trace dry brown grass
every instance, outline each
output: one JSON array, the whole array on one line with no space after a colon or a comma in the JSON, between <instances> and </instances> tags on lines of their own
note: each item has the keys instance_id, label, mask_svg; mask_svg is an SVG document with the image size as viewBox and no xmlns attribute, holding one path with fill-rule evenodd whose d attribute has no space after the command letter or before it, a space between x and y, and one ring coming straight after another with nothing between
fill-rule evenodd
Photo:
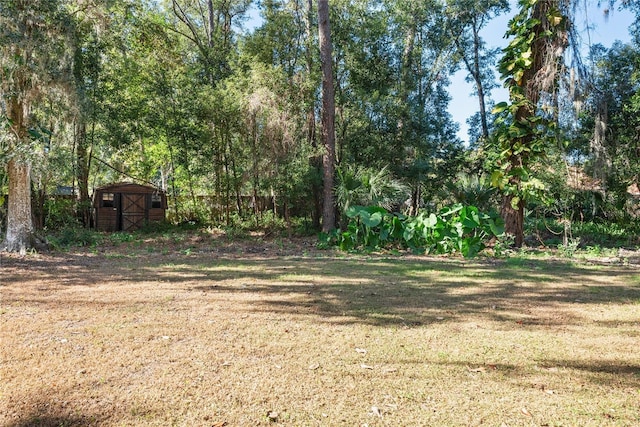
<instances>
[{"instance_id":1,"label":"dry brown grass","mask_svg":"<svg viewBox=\"0 0 640 427\"><path fill-rule=\"evenodd\" d=\"M318 253L302 245L235 243L224 247L205 238L180 248L158 241L137 242L101 250L20 257L3 255L1 261L0 426L242 426L259 425L324 426L640 426L640 328L640 272L632 267L586 265L554 260L469 261L412 257L392 258L336 255L330 252Z\"/></svg>"}]
</instances>

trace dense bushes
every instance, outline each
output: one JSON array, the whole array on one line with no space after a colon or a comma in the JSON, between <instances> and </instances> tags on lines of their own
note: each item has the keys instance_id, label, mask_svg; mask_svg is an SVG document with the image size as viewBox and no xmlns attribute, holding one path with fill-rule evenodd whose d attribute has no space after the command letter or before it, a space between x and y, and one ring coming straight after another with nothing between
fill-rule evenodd
<instances>
[{"instance_id":1,"label":"dense bushes","mask_svg":"<svg viewBox=\"0 0 640 427\"><path fill-rule=\"evenodd\" d=\"M437 213L420 212L416 217L389 212L383 208L375 206L352 206L345 211L349 221L345 230L335 230L330 233L320 235L321 246L338 246L341 250L393 248L408 249L416 253L445 254L459 253L466 257L473 257L486 247L487 242L494 238L502 237L504 233L503 220L497 216L482 213L474 206L456 205L442 209Z\"/></svg>"}]
</instances>

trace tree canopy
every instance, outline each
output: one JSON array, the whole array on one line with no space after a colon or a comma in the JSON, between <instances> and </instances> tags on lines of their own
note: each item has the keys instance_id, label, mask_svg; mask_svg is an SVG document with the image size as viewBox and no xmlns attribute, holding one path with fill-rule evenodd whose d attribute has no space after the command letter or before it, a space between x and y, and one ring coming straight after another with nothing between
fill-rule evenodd
<instances>
[{"instance_id":1,"label":"tree canopy","mask_svg":"<svg viewBox=\"0 0 640 427\"><path fill-rule=\"evenodd\" d=\"M37 243L37 229L51 229L70 222L92 226L91 197L94 189L106 183L131 180L157 186L170 196L169 219L175 222L194 221L231 227L245 221L257 225L280 217L290 230L293 218L303 219L310 229L346 227L348 206L370 204L412 215L461 202L500 212L517 245L523 245L526 212L572 219L630 222L637 215L640 172L638 135L640 32L632 26L633 39L607 47L596 45L582 61L566 60L575 28L572 20L574 5L553 0L522 0L504 33L509 44L501 51L483 41L482 30L490 20L509 11L508 1L297 0L166 0L162 1L86 0L0 1L0 115L2 127L0 134L0 201L5 250L24 251ZM462 68L472 84L477 110L472 140L467 143L457 136L458 126L450 115L451 76ZM71 187L76 200L63 219L53 197L60 186ZM496 69L510 93L509 101L493 106L489 92L499 85ZM581 176L579 183L569 180L569 174Z\"/></svg>"}]
</instances>

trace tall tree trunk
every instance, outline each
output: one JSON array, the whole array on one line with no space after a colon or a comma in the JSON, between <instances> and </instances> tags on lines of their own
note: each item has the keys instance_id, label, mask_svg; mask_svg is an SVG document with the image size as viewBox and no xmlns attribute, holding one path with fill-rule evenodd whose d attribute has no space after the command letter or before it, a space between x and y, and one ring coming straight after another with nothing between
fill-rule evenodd
<instances>
[{"instance_id":1,"label":"tall tree trunk","mask_svg":"<svg viewBox=\"0 0 640 427\"><path fill-rule=\"evenodd\" d=\"M486 113L486 105L485 92L482 78L480 53L481 41L479 33L480 29L476 19L474 17L472 27L474 43L473 69L472 75L475 83L479 102L479 112L481 121L482 137L486 141L489 136L489 132Z\"/></svg>"},{"instance_id":2,"label":"tall tree trunk","mask_svg":"<svg viewBox=\"0 0 640 427\"><path fill-rule=\"evenodd\" d=\"M530 22L538 21L530 30L533 34L533 43L531 47L531 54L532 62L530 67L526 69L519 80L512 79L511 84L515 84L524 89L524 94L528 102L520 105L514 116L514 122L526 122L535 116L542 92L552 92L557 81L559 65L567 40L566 28L562 31L555 29L548 16L549 12L559 7L559 0L540 0L532 8ZM501 215L505 221L505 232L515 236L515 247L521 247L524 241L524 207L525 203L521 194L518 203L513 203L514 194L504 194L502 200ZM507 172L520 168L528 168L531 162L535 160L528 151L522 151L516 154L514 149L507 161ZM513 143L518 142L520 146L531 147L535 137L531 132L519 139L513 140ZM522 180L519 175L512 175L509 179L510 187L521 189ZM545 34L549 32L553 33L553 38Z\"/></svg>"},{"instance_id":3,"label":"tall tree trunk","mask_svg":"<svg viewBox=\"0 0 640 427\"><path fill-rule=\"evenodd\" d=\"M487 109L484 89L484 85L482 81L482 71L481 69L482 65L480 59L480 49L482 46L480 38L480 26L478 23L478 19L474 17L472 30L473 32L473 70L471 74L476 85L476 90L478 93L478 106L480 109L480 123L482 127L482 138L486 141L489 136L489 126L487 123Z\"/></svg>"},{"instance_id":4,"label":"tall tree trunk","mask_svg":"<svg viewBox=\"0 0 640 427\"><path fill-rule=\"evenodd\" d=\"M407 161L412 161L415 157L415 150L411 148L409 152L405 147L414 145L408 140L409 134L408 130L411 126L411 113L409 105L409 99L410 89L413 85L412 78L414 74L412 70L415 41L418 23L414 15L409 23L409 27L406 34L404 47L402 57L402 67L400 79L400 91L399 96L401 109L398 119L396 137L396 146L398 150ZM418 176L411 177L416 190L411 192L410 205L410 215L416 215L420 202L420 187L421 177L419 173Z\"/></svg>"},{"instance_id":5,"label":"tall tree trunk","mask_svg":"<svg viewBox=\"0 0 640 427\"><path fill-rule=\"evenodd\" d=\"M482 80L482 66L480 54L481 44L480 31L482 24L478 22L477 18L473 16L471 23L471 29L473 36L473 58L469 59L459 39L455 37L454 42L461 56L466 69L473 79L475 85L479 103L479 111L481 122L481 138L486 141L489 135L489 132L486 113L486 97L484 84Z\"/></svg>"},{"instance_id":6,"label":"tall tree trunk","mask_svg":"<svg viewBox=\"0 0 640 427\"><path fill-rule=\"evenodd\" d=\"M332 52L332 47L329 16L329 7L328 0L318 0L318 17L319 39L322 75L322 141L324 146L323 161L323 212L322 231L327 232L335 228L335 209L334 180L336 156L335 151L335 95L333 83Z\"/></svg>"},{"instance_id":7,"label":"tall tree trunk","mask_svg":"<svg viewBox=\"0 0 640 427\"><path fill-rule=\"evenodd\" d=\"M608 159L605 145L608 120L608 105L605 95L598 101L597 110L595 116L595 124L593 137L590 142L590 147L592 155L594 159L593 170L593 176L600 184L603 190L603 196L606 197L607 176L610 163Z\"/></svg>"},{"instance_id":8,"label":"tall tree trunk","mask_svg":"<svg viewBox=\"0 0 640 427\"><path fill-rule=\"evenodd\" d=\"M14 157L8 162L7 167L9 187L8 198L7 225L5 240L2 246L3 249L12 252L18 252L23 254L35 245L34 231L32 219L31 190L31 166L28 161L19 159Z\"/></svg>"},{"instance_id":9,"label":"tall tree trunk","mask_svg":"<svg viewBox=\"0 0 640 427\"><path fill-rule=\"evenodd\" d=\"M410 90L412 84L411 80L414 73L412 72L413 54L415 43L415 39L417 28L417 22L415 17L412 17L407 33L405 37L405 42L402 57L402 67L400 79L400 91L399 96L401 108L400 115L397 126L397 132L398 146L401 148L406 141L406 128L409 127L407 122L410 120L410 114L408 101Z\"/></svg>"},{"instance_id":10,"label":"tall tree trunk","mask_svg":"<svg viewBox=\"0 0 640 427\"><path fill-rule=\"evenodd\" d=\"M314 155L310 160L311 165L320 177L322 169L322 157L315 155L317 147L316 130L315 96L312 84L308 84L309 88L305 99L309 103L307 107L307 142L314 150ZM305 53L307 78L311 81L313 73L313 49L314 43L312 30L313 16L313 0L307 0L307 9L305 15L305 26L306 34ZM313 179L311 185L312 196L313 198L312 221L314 229L320 229L322 213L322 189L319 180Z\"/></svg>"},{"instance_id":11,"label":"tall tree trunk","mask_svg":"<svg viewBox=\"0 0 640 427\"><path fill-rule=\"evenodd\" d=\"M31 198L31 166L30 161L17 152L7 163L8 193L7 226L5 239L1 247L5 251L25 253L35 245ZM15 97L8 100L8 117L11 122L10 131L18 146L28 143L26 119L28 115L29 107L24 101Z\"/></svg>"},{"instance_id":12,"label":"tall tree trunk","mask_svg":"<svg viewBox=\"0 0 640 427\"><path fill-rule=\"evenodd\" d=\"M82 221L83 225L87 228L90 224L91 212L91 200L89 196L89 181L90 157L88 146L86 123L83 118L79 117L75 125L76 153L77 168L76 177L78 185L78 215Z\"/></svg>"}]
</instances>

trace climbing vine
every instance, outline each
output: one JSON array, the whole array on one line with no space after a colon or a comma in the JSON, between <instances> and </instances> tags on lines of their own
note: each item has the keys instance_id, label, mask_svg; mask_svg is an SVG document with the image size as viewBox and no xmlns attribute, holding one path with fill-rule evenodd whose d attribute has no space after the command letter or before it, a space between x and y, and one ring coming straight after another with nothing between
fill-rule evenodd
<instances>
[{"instance_id":1,"label":"climbing vine","mask_svg":"<svg viewBox=\"0 0 640 427\"><path fill-rule=\"evenodd\" d=\"M511 21L506 35L514 37L505 49L498 67L509 93L509 102L498 103L492 112L496 115L497 132L489 147L493 155L491 183L503 192L503 214L508 232L515 234L517 246L522 243L522 228L524 203L527 199L543 196L544 184L534 176L532 166L544 157L551 137L555 134L556 124L547 112L553 109L541 103L542 94L554 92L566 39L568 21L561 11L557 0L520 0L520 11ZM508 215L516 216L510 221Z\"/></svg>"}]
</instances>

